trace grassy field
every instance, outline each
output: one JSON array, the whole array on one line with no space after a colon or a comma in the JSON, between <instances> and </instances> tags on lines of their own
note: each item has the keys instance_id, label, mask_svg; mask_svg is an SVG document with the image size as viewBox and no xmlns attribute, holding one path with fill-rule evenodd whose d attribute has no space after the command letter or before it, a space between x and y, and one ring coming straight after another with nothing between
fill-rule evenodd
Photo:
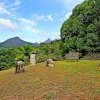
<instances>
[{"instance_id":1,"label":"grassy field","mask_svg":"<svg viewBox=\"0 0 100 100\"><path fill-rule=\"evenodd\" d=\"M83 61L76 62L72 62L60 61L54 62L54 67L50 68L45 67L46 62L39 64L38 64L34 67L30 66L26 66L25 68L26 72L24 73L19 74L15 74L14 71L16 69L10 69L5 71L1 71L0 74L0 100L48 100L46 99L53 100L100 100L100 66L98 66L100 61L95 61L85 60L81 60Z\"/></svg>"}]
</instances>

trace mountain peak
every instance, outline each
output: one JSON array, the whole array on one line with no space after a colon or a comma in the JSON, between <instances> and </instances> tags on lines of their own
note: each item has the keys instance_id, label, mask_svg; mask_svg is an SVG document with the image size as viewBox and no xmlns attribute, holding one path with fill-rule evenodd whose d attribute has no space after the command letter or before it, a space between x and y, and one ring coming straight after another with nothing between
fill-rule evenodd
<instances>
[{"instance_id":1,"label":"mountain peak","mask_svg":"<svg viewBox=\"0 0 100 100\"><path fill-rule=\"evenodd\" d=\"M12 37L15 38L20 39L17 35L16 37Z\"/></svg>"},{"instance_id":2,"label":"mountain peak","mask_svg":"<svg viewBox=\"0 0 100 100\"><path fill-rule=\"evenodd\" d=\"M8 39L5 41L12 40L10 41L15 40L22 40L18 37L15 37Z\"/></svg>"},{"instance_id":3,"label":"mountain peak","mask_svg":"<svg viewBox=\"0 0 100 100\"><path fill-rule=\"evenodd\" d=\"M49 37L44 43L50 43L52 41Z\"/></svg>"},{"instance_id":4,"label":"mountain peak","mask_svg":"<svg viewBox=\"0 0 100 100\"><path fill-rule=\"evenodd\" d=\"M37 46L38 44L39 43L35 43L27 42L23 40L18 37L14 37L9 39L8 39L5 41L1 43L0 44L1 47L13 47L22 46L26 44L33 46Z\"/></svg>"}]
</instances>

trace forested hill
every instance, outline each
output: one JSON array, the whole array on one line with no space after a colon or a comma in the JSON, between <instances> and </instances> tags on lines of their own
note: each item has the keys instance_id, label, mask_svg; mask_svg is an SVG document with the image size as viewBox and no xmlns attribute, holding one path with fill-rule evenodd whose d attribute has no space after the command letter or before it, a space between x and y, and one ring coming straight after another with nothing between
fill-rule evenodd
<instances>
[{"instance_id":1,"label":"forested hill","mask_svg":"<svg viewBox=\"0 0 100 100\"><path fill-rule=\"evenodd\" d=\"M61 32L62 46L64 52L75 51L82 52L80 53L95 52L100 52L100 0L85 0L83 3L78 5L73 9L72 14L69 19L64 22L61 28Z\"/></svg>"},{"instance_id":2,"label":"forested hill","mask_svg":"<svg viewBox=\"0 0 100 100\"><path fill-rule=\"evenodd\" d=\"M27 42L23 40L22 40L18 37L13 37L15 38L11 38L1 43L0 44L0 48L9 48L13 47L22 46L26 44L33 46L37 46L39 44L37 43L33 43Z\"/></svg>"}]
</instances>

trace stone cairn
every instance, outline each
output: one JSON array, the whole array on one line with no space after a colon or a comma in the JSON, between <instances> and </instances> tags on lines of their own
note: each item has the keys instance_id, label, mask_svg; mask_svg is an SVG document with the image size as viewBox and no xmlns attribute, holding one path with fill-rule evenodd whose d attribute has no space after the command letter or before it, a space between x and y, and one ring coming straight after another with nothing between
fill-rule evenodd
<instances>
[{"instance_id":1,"label":"stone cairn","mask_svg":"<svg viewBox=\"0 0 100 100\"><path fill-rule=\"evenodd\" d=\"M18 61L16 64L15 74L16 72L17 74L20 73L22 73L26 71L23 69L24 65L23 61Z\"/></svg>"},{"instance_id":2,"label":"stone cairn","mask_svg":"<svg viewBox=\"0 0 100 100\"><path fill-rule=\"evenodd\" d=\"M46 66L47 67L53 67L54 65L53 64L53 60L49 58L47 61Z\"/></svg>"}]
</instances>

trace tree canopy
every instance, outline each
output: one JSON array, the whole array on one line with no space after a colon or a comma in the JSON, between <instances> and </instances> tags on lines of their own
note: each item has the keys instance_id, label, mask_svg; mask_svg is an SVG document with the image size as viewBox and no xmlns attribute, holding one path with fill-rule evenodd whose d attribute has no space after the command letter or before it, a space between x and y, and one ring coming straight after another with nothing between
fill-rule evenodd
<instances>
[{"instance_id":1,"label":"tree canopy","mask_svg":"<svg viewBox=\"0 0 100 100\"><path fill-rule=\"evenodd\" d=\"M64 52L75 51L83 53L90 52L99 52L100 50L100 0L85 0L83 3L78 5L73 9L72 14L69 19L64 22L61 28L61 33L62 45L61 45L63 49Z\"/></svg>"}]
</instances>

